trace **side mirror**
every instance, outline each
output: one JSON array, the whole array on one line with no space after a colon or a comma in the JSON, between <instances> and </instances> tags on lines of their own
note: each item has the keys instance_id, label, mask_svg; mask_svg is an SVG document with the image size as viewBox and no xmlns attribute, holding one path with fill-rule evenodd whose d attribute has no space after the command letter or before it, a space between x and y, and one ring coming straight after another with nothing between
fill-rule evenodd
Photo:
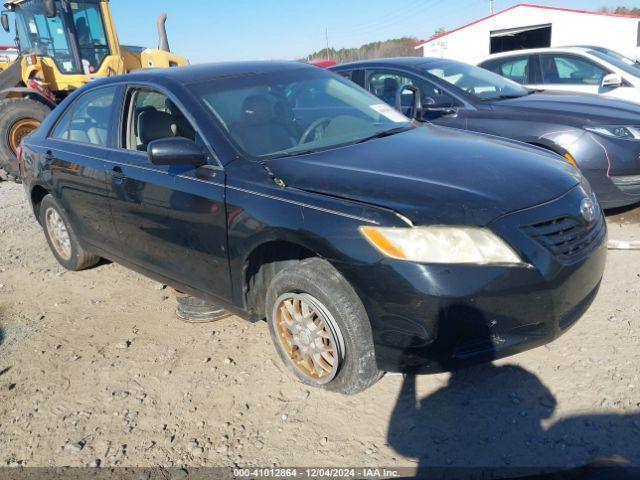
<instances>
[{"instance_id":1,"label":"side mirror","mask_svg":"<svg viewBox=\"0 0 640 480\"><path fill-rule=\"evenodd\" d=\"M0 22L1 20L2 27L5 31L5 32L9 33L10 31L9 17L6 13L2 13L0 17Z\"/></svg>"},{"instance_id":2,"label":"side mirror","mask_svg":"<svg viewBox=\"0 0 640 480\"><path fill-rule=\"evenodd\" d=\"M185 138L177 137L171 137L152 141L148 146L147 152L149 161L155 165L167 165L171 166L182 165L190 165L196 167L203 166L206 162L206 155L204 150L193 141Z\"/></svg>"},{"instance_id":3,"label":"side mirror","mask_svg":"<svg viewBox=\"0 0 640 480\"><path fill-rule=\"evenodd\" d=\"M617 88L623 86L623 79L619 74L613 73L605 76L602 81L601 86L603 88Z\"/></svg>"},{"instance_id":4,"label":"side mirror","mask_svg":"<svg viewBox=\"0 0 640 480\"><path fill-rule=\"evenodd\" d=\"M415 120L420 120L422 108L421 92L418 88L410 84L405 84L398 88L395 100L395 108L399 111L404 113L407 108L407 116ZM405 92L409 92L412 98L411 105L406 105L407 102L402 102L405 97Z\"/></svg>"},{"instance_id":5,"label":"side mirror","mask_svg":"<svg viewBox=\"0 0 640 480\"><path fill-rule=\"evenodd\" d=\"M45 0L43 1L44 11L47 18L53 18L57 16L57 9L56 5L55 0Z\"/></svg>"}]
</instances>

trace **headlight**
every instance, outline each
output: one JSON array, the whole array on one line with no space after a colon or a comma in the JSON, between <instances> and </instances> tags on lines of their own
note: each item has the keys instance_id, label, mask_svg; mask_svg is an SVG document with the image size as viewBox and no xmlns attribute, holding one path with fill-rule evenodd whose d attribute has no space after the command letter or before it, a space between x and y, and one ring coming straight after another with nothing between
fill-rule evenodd
<instances>
[{"instance_id":1,"label":"headlight","mask_svg":"<svg viewBox=\"0 0 640 480\"><path fill-rule=\"evenodd\" d=\"M605 136L610 137L621 139L632 140L640 140L640 127L636 126L596 126L594 127L585 127L586 130L595 133Z\"/></svg>"},{"instance_id":2,"label":"headlight","mask_svg":"<svg viewBox=\"0 0 640 480\"><path fill-rule=\"evenodd\" d=\"M396 259L422 263L445 264L471 264L486 265L490 264L511 265L521 265L525 264L516 252L499 237L487 229L474 227L430 226L432 227L392 228L361 227L360 231L371 244L388 257Z\"/></svg>"}]
</instances>

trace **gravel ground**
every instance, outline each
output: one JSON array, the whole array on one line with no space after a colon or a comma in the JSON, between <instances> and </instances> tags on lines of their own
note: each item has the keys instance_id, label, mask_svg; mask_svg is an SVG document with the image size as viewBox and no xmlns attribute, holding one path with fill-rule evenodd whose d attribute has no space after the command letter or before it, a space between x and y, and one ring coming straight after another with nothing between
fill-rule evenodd
<instances>
[{"instance_id":1,"label":"gravel ground","mask_svg":"<svg viewBox=\"0 0 640 480\"><path fill-rule=\"evenodd\" d=\"M499 362L457 373L418 377L388 376L362 395L347 397L308 388L293 381L279 363L265 324L249 324L233 316L213 324L189 325L175 319L173 298L162 286L114 264L105 263L84 273L67 273L58 266L26 204L22 187L0 182L0 465L53 466L248 466L484 466L576 466L611 457L640 466L640 251L611 251L603 287L591 310L570 332L552 344ZM609 217L611 239L640 241L640 213L639 209Z\"/></svg>"}]
</instances>

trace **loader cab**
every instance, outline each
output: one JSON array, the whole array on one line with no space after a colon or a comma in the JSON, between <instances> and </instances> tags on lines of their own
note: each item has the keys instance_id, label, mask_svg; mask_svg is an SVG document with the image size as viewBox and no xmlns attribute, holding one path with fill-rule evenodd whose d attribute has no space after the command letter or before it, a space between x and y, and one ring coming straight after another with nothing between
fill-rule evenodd
<instances>
[{"instance_id":1,"label":"loader cab","mask_svg":"<svg viewBox=\"0 0 640 480\"><path fill-rule=\"evenodd\" d=\"M30 55L51 58L62 75L89 75L98 71L107 57L112 54L108 31L109 22L106 2L99 0L70 1L66 0L25 0L6 3L6 7L15 14L16 39L21 55L28 58Z\"/></svg>"}]
</instances>

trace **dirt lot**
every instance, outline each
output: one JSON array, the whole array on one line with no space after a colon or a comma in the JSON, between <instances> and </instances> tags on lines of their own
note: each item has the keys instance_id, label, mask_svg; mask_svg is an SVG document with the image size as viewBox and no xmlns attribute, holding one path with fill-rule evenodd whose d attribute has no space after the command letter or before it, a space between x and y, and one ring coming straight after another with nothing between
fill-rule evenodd
<instances>
[{"instance_id":1,"label":"dirt lot","mask_svg":"<svg viewBox=\"0 0 640 480\"><path fill-rule=\"evenodd\" d=\"M26 204L22 187L0 182L0 465L55 466L117 465L132 466L228 466L237 465L320 466L570 466L615 457L640 465L640 251L611 251L603 289L590 311L569 333L552 344L493 364L454 374L408 378L388 376L361 396L349 397L309 389L293 381L279 363L265 324L253 325L233 317L214 324L187 325L174 318L174 301L160 285L116 265L107 263L84 273L67 273L58 266ZM640 213L639 209L610 217L610 239L640 240Z\"/></svg>"}]
</instances>

